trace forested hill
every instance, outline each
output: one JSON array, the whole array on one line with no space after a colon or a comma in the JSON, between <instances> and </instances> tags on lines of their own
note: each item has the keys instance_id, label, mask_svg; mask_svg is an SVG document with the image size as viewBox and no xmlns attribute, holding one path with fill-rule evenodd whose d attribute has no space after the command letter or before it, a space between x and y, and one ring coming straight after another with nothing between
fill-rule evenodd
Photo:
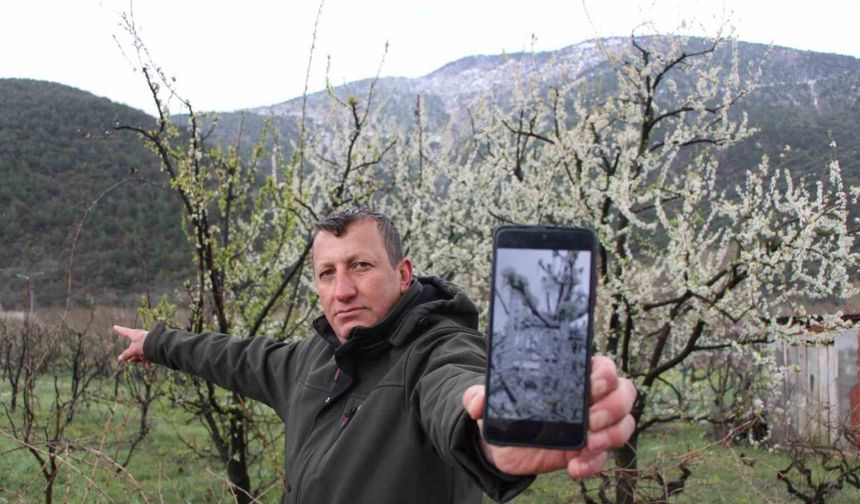
<instances>
[{"instance_id":1,"label":"forested hill","mask_svg":"<svg viewBox=\"0 0 860 504\"><path fill-rule=\"evenodd\" d=\"M142 112L68 86L35 80L0 79L0 262L0 304L9 309L23 309L22 276L30 276L36 307L63 303L66 291L68 258L77 224L92 205L80 231L73 271L73 300L78 304L92 300L102 303L137 303L136 298L149 287L157 291L176 284L177 273L188 259L181 232L179 207L169 190L140 180L164 181L156 159L133 134L111 132L115 122L145 126L153 124L153 119ZM104 193L125 179L118 187Z\"/></svg>"}]
</instances>

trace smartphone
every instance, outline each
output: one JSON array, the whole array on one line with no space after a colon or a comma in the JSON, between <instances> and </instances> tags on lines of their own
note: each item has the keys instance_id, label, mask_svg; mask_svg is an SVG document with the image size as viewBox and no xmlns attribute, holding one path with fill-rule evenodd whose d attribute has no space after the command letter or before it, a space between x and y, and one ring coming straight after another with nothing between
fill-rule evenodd
<instances>
[{"instance_id":1,"label":"smartphone","mask_svg":"<svg viewBox=\"0 0 860 504\"><path fill-rule=\"evenodd\" d=\"M596 278L597 238L591 229L536 226L503 226L494 231L487 375L483 433L486 440L495 444L574 449L582 448L587 440L589 382Z\"/></svg>"}]
</instances>

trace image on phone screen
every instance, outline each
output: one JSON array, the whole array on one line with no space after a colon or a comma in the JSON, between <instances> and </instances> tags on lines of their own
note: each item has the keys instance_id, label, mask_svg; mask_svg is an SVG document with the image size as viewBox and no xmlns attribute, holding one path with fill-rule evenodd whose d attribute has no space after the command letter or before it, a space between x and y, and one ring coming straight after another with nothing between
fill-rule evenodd
<instances>
[{"instance_id":1,"label":"image on phone screen","mask_svg":"<svg viewBox=\"0 0 860 504\"><path fill-rule=\"evenodd\" d=\"M498 419L583 424L587 383L589 318L592 258L589 250L561 250L514 248L498 248L496 254L492 318L492 347L488 387L487 415Z\"/></svg>"}]
</instances>

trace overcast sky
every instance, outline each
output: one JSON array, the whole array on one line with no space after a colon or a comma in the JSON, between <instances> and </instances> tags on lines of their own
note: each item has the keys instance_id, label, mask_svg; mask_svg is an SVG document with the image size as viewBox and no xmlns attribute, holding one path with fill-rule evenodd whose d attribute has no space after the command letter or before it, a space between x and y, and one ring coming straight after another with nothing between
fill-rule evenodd
<instances>
[{"instance_id":1,"label":"overcast sky","mask_svg":"<svg viewBox=\"0 0 860 504\"><path fill-rule=\"evenodd\" d=\"M627 35L644 21L652 21L658 30L675 31L683 19L692 20L686 31L701 34L701 24L711 31L723 17L730 17L741 40L770 43L803 49L860 56L860 36L856 34L860 3L849 0L710 0L518 0L327 0L323 5L310 74L310 91L323 88L328 59L330 78L337 84L374 75L389 43L381 75L419 77L463 56L529 50L533 34L537 51L557 49L598 36ZM176 78L180 92L200 110L230 110L276 103L302 94L315 21L320 2L313 0L137 0L133 5L136 22L152 55L168 74ZM113 38L127 45L130 39L120 26L120 15L130 9L129 0L1 0L0 9L0 76L42 79L64 83L152 112L147 88Z\"/></svg>"}]
</instances>

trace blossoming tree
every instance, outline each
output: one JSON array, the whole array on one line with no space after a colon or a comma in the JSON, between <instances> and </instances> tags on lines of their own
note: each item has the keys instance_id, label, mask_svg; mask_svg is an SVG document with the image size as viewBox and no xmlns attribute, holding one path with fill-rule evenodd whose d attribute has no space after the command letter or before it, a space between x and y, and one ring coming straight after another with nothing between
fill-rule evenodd
<instances>
[{"instance_id":1,"label":"blossoming tree","mask_svg":"<svg viewBox=\"0 0 860 504\"><path fill-rule=\"evenodd\" d=\"M489 98L471 110L469 139L455 146L438 134L438 148L414 146L403 178L411 176L418 199L392 201L392 210L411 231L410 250L417 264L448 276L486 299L492 228L503 223L593 226L600 239L598 318L595 329L596 350L613 356L622 372L635 379L640 393L633 412L638 427L630 443L616 454L616 503L636 501L638 442L641 435L662 422L707 420L710 413L695 383L684 381L681 372L696 354L739 351L750 352L761 362L768 362L763 344L795 335L809 315L806 307L816 299L849 297L858 291L848 275L859 265L848 209L858 201L858 188L843 188L838 161L821 162L826 169L819 180L800 179L763 156L759 165L747 167L744 179L725 185L720 153L756 133L741 110L744 98L756 87L757 70L742 68L731 38L632 37L628 43L603 48L615 88L597 94L583 81L553 82L538 73L525 75L510 106ZM839 313L817 314L816 323L826 329L844 325ZM422 162L420 181L415 176L418 159Z\"/></svg>"}]
</instances>

